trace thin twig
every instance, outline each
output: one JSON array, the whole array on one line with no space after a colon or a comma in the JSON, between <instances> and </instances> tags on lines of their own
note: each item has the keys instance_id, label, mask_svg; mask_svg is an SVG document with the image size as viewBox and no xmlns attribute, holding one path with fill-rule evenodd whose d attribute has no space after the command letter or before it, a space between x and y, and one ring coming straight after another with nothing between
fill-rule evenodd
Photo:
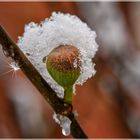
<instances>
[{"instance_id":1,"label":"thin twig","mask_svg":"<svg viewBox=\"0 0 140 140\"><path fill-rule=\"evenodd\" d=\"M13 42L9 36L2 27L1 25L0 28L0 43L2 46L4 52L7 57L11 57L20 67L21 69L24 73L30 80L39 91L52 107L56 113L59 113L65 110L66 110L66 107L64 105L63 101L59 98L58 98L56 94L50 87L42 77L38 71L35 68L32 64L26 57L16 44ZM76 138L87 138L86 134L84 132L81 128L77 121L76 120L72 112L68 116L71 121L72 121L71 126L71 135Z\"/></svg>"}]
</instances>

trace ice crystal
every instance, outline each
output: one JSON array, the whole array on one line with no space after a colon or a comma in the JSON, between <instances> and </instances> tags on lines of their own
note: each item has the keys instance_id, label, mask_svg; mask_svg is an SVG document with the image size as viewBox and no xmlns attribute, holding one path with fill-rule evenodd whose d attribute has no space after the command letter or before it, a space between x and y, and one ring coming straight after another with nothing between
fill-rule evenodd
<instances>
[{"instance_id":1,"label":"ice crystal","mask_svg":"<svg viewBox=\"0 0 140 140\"><path fill-rule=\"evenodd\" d=\"M61 128L62 126L62 134L66 136L70 135L70 129L71 121L68 117L64 116L54 113L53 118L57 124L58 123L60 126Z\"/></svg>"},{"instance_id":2,"label":"ice crystal","mask_svg":"<svg viewBox=\"0 0 140 140\"><path fill-rule=\"evenodd\" d=\"M98 46L96 43L95 39L96 37L96 33L89 28L86 23L83 22L76 16L68 14L58 13L53 12L51 17L44 20L41 24L37 24L33 22L32 22L25 26L25 30L23 36L19 37L18 44L22 51L26 54L28 58L48 83L53 89L53 90L57 92L59 97L63 98L64 93L64 89L54 81L52 77L51 77L46 69L46 67L44 63L43 65L42 59L46 56L55 48L62 44L65 45L65 44L72 45L78 48L80 52L81 64L81 73L75 84L83 84L88 78L92 77L95 73L94 64L92 63L92 59L94 56L97 50Z\"/></svg>"}]
</instances>

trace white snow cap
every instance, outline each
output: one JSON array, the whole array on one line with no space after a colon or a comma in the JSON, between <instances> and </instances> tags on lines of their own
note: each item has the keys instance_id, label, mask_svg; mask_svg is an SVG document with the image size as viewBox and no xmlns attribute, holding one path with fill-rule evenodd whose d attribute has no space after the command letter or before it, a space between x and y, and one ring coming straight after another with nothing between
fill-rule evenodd
<instances>
[{"instance_id":1,"label":"white snow cap","mask_svg":"<svg viewBox=\"0 0 140 140\"><path fill-rule=\"evenodd\" d=\"M92 77L95 73L94 64L92 63L92 59L94 56L98 48L98 46L95 40L96 36L96 33L89 28L86 23L82 22L78 17L73 15L53 12L51 17L46 19L42 22L39 24L32 22L25 26L25 31L22 37L19 37L18 43L17 43L21 50L26 54L28 58L33 64L47 82L58 95L59 97L63 98L64 93L64 89L59 85L55 82L48 72L46 68L46 66L42 61L42 59L46 56L55 48L63 44L72 45L78 48L80 52L81 62L81 74L77 80L75 84L83 84L88 78Z\"/></svg>"}]
</instances>

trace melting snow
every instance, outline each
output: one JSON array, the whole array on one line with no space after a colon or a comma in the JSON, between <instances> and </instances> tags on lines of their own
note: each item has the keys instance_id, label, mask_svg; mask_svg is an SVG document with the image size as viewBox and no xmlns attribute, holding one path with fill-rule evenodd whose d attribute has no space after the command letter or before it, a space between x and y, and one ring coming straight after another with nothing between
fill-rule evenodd
<instances>
[{"instance_id":1,"label":"melting snow","mask_svg":"<svg viewBox=\"0 0 140 140\"><path fill-rule=\"evenodd\" d=\"M66 136L70 135L70 129L71 121L68 117L57 114L54 113L53 118L56 122L57 123L62 127L62 134Z\"/></svg>"}]
</instances>

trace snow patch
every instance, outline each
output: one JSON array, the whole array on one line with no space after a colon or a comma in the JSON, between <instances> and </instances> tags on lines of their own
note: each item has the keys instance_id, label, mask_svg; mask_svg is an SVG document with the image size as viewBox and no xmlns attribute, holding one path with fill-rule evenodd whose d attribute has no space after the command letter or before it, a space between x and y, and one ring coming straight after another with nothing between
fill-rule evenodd
<instances>
[{"instance_id":1,"label":"snow patch","mask_svg":"<svg viewBox=\"0 0 140 140\"><path fill-rule=\"evenodd\" d=\"M53 12L51 17L44 20L44 21L39 24L32 22L25 26L24 33L22 37L19 37L18 43L17 43L23 52L32 63L42 76L61 99L64 95L64 90L61 86L57 84L47 71L46 66L42 61L44 57L48 55L52 50L62 44L65 45L65 44L72 45L78 48L80 52L81 64L81 73L79 77L74 85L79 84L83 84L87 79L91 77L95 74L95 70L94 68L95 64L93 64L92 59L94 56L98 48L98 46L95 40L96 36L96 33L89 28L86 23L82 22L78 17L73 15Z\"/></svg>"}]
</instances>

